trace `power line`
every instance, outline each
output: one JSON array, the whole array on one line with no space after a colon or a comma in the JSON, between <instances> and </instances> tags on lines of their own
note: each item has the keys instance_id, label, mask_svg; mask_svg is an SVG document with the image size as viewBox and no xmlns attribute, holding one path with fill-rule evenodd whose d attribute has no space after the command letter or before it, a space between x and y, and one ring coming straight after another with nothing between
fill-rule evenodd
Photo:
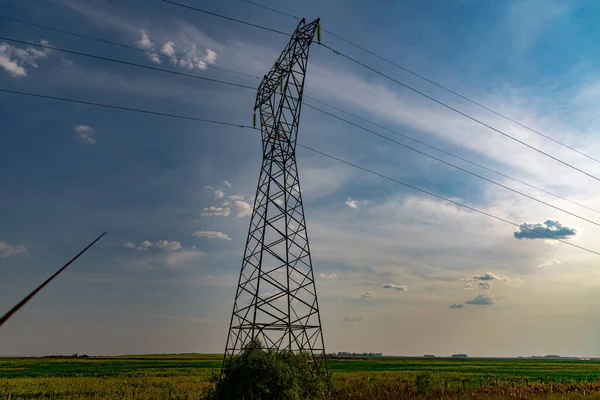
<instances>
[{"instance_id":1,"label":"power line","mask_svg":"<svg viewBox=\"0 0 600 400\"><path fill-rule=\"evenodd\" d=\"M383 125L374 122L317 99L306 95L303 96L305 98L331 108L357 119L405 138L419 144L455 158L506 178L560 199L597 213L600 213L600 211L569 199L554 193L525 182L488 167L432 145L399 132L391 129Z\"/></svg>"},{"instance_id":2,"label":"power line","mask_svg":"<svg viewBox=\"0 0 600 400\"><path fill-rule=\"evenodd\" d=\"M325 114L348 123L366 131L381 137L431 158L465 172L512 191L566 213L570 214L593 224L600 225L588 219L579 216L528 195L467 170L418 150L372 131L332 114L307 104L307 106L315 109ZM225 81L202 77L195 75L172 71L160 68L147 66L140 64L132 63L111 58L97 56L85 53L77 52L46 45L36 44L31 44L39 47L92 58L148 69L155 71L163 72L198 79L254 90L254 88L250 86L237 84ZM0 40L4 40L24 44L30 44L27 42L21 41L3 37L0 36Z\"/></svg>"},{"instance_id":3,"label":"power line","mask_svg":"<svg viewBox=\"0 0 600 400\"><path fill-rule=\"evenodd\" d=\"M553 142L559 145L569 149L600 164L600 160L580 151L573 147L559 141L545 134L518 121L492 109L486 106L481 103L444 86L426 77L403 66L375 53L372 51L326 29L322 28L322 30L342 41L365 52L402 70L452 94L467 101L496 115L520 126ZM298 20L296 16L247 0L240 0L246 3Z\"/></svg>"},{"instance_id":4,"label":"power line","mask_svg":"<svg viewBox=\"0 0 600 400\"><path fill-rule=\"evenodd\" d=\"M304 105L308 107L358 128L379 137L404 147L410 150L430 158L444 164L488 182L540 203L565 213L577 218L598 226L600 226L600 224L559 207L553 205L549 203L507 186L456 165L429 154L412 147L369 129L333 114L311 105L305 102Z\"/></svg>"},{"instance_id":5,"label":"power line","mask_svg":"<svg viewBox=\"0 0 600 400\"><path fill-rule=\"evenodd\" d=\"M343 57L392 81L402 86L463 116L488 128L529 148L554 160L566 166L592 178L600 182L599 178L556 157L510 135L484 122L461 111L449 105L426 94L403 83L339 51L334 49L327 45L319 42L318 44L328 49L334 53ZM228 17L216 14L203 10L188 6L168 0L159 0L161 1L219 17L253 26L262 29L273 31L272 29L262 26L238 20ZM274 31L277 33L284 33L280 31Z\"/></svg>"},{"instance_id":6,"label":"power line","mask_svg":"<svg viewBox=\"0 0 600 400\"><path fill-rule=\"evenodd\" d=\"M155 71L167 73L204 80L227 85L235 86L247 89L256 89L253 87L225 81L202 77L195 75L167 70L160 68L147 66L140 64L128 62L111 58L98 56L90 54L72 51L51 46L39 44L33 44L26 42L0 36L0 40L4 40L23 44L27 44L39 47L82 56L118 63L141 68L149 69ZM567 213L594 224L600 225L590 220L578 216L563 209L559 208L501 184L493 181L467 170L410 147L369 130L361 127L346 120L307 104L307 106L322 112L325 114L356 126L369 132L403 146L411 150L415 151L465 172L517 193Z\"/></svg>"},{"instance_id":7,"label":"power line","mask_svg":"<svg viewBox=\"0 0 600 400\"><path fill-rule=\"evenodd\" d=\"M87 105L91 106L107 108L133 112L182 119L215 124L242 128L255 129L253 126L219 121L193 117L147 110L119 106L73 99L38 94L4 89L0 88L0 92L1 92L46 99L67 102Z\"/></svg>"},{"instance_id":8,"label":"power line","mask_svg":"<svg viewBox=\"0 0 600 400\"><path fill-rule=\"evenodd\" d=\"M263 26L245 21L226 16L212 12L176 2L169 0L160 0L160 1L174 5L180 7L192 10L220 18L239 23L268 31L286 36L290 36L290 34L274 29Z\"/></svg>"},{"instance_id":9,"label":"power line","mask_svg":"<svg viewBox=\"0 0 600 400\"><path fill-rule=\"evenodd\" d=\"M569 242L564 240L526 227L522 225L486 212L450 199L401 181L395 179L372 170L315 149L298 143L297 146L350 166L379 177L418 191L467 209L517 227L523 230L529 231L538 235L549 238L600 256L600 252L595 251Z\"/></svg>"},{"instance_id":10,"label":"power line","mask_svg":"<svg viewBox=\"0 0 600 400\"><path fill-rule=\"evenodd\" d=\"M300 19L296 16L277 10L251 1L245 0L240 0L246 3L251 4L258 7L274 12L279 14L293 18L297 20L299 20Z\"/></svg>"},{"instance_id":11,"label":"power line","mask_svg":"<svg viewBox=\"0 0 600 400\"><path fill-rule=\"evenodd\" d=\"M372 122L366 119L309 96L304 96L307 98L363 121L401 136L430 148L489 171L555 197L595 212L600 213L600 211L568 199L548 191L509 176L482 165L436 147L378 124ZM113 45L147 54L155 54L155 53L131 46L119 43L109 41L99 38L37 24L0 15L0 18L40 28L99 42ZM206 65L212 68L232 73L259 79L258 77L238 71ZM165 54L162 55L176 60L187 59ZM45 46L45 48L51 48L54 50L68 52L70 51L49 46ZM209 79L194 75L186 74L182 75L202 79ZM229 82L213 80L216 82L231 85L236 85ZM17 42L31 45L31 43L24 42L11 39L5 39ZM97 56L81 53L77 53L77 55L95 57ZM152 68L157 71L173 73L168 71L157 68ZM259 6L258 4L245 0L240 0L245 2ZM254 89L253 87L241 85L242 88ZM128 65L135 66L141 66L138 64L128 63ZM145 65L140 67L146 68ZM44 48L44 45L39 46Z\"/></svg>"},{"instance_id":12,"label":"power line","mask_svg":"<svg viewBox=\"0 0 600 400\"><path fill-rule=\"evenodd\" d=\"M318 43L323 47L342 57L394 82L405 88L414 92L434 102L471 120L521 144L560 163L588 176L600 182L600 178L597 177L558 158L508 134L500 130L445 103L414 88L395 79L388 75L353 58L343 53L338 51L323 43Z\"/></svg>"},{"instance_id":13,"label":"power line","mask_svg":"<svg viewBox=\"0 0 600 400\"><path fill-rule=\"evenodd\" d=\"M199 76L155 67L119 60L113 58L105 57L69 50L58 48L53 46L31 43L0 36L0 40L23 44L47 49L80 56L126 65L176 75L189 77L221 84L255 90L256 88L246 85Z\"/></svg>"},{"instance_id":14,"label":"power line","mask_svg":"<svg viewBox=\"0 0 600 400\"><path fill-rule=\"evenodd\" d=\"M90 36L57 28L39 24L18 19L6 16L0 15L0 18L10 21L51 31L98 42L115 46L151 55L155 54L160 56L169 58L178 61L195 61L188 57L179 57L161 52L155 52L149 51L136 47L124 44ZM209 68L239 75L259 79L261 79L253 75L207 64L205 66Z\"/></svg>"},{"instance_id":15,"label":"power line","mask_svg":"<svg viewBox=\"0 0 600 400\"><path fill-rule=\"evenodd\" d=\"M487 167L449 152L393 130L327 103L312 97L306 95L303 97L319 103L343 113L410 140L445 154L476 166L542 192L571 203L594 212L600 213L600 211L551 192ZM33 23L0 15L0 18L40 28L99 42L113 45L147 54L156 54L151 52L135 47L73 32ZM248 74L233 70L207 65L207 67L257 79L261 78ZM279 11L246 0L241 1L277 12ZM167 55L169 54L159 54L176 60L190 60L186 58ZM283 15L290 16L289 14L283 13ZM229 84L227 81L222 83Z\"/></svg>"},{"instance_id":16,"label":"power line","mask_svg":"<svg viewBox=\"0 0 600 400\"><path fill-rule=\"evenodd\" d=\"M531 229L516 223L449 199L392 178L336 157L301 144L296 145L306 149L375 175L438 198L498 220L531 232L566 244L600 256L600 252L595 251ZM75 103L121 110L161 116L195 121L200 122L205 122L242 128L256 129L255 127L220 121L215 121L180 115L137 109L122 107L118 106L65 98L8 90L0 88L0 92L15 94L66 102Z\"/></svg>"}]
</instances>

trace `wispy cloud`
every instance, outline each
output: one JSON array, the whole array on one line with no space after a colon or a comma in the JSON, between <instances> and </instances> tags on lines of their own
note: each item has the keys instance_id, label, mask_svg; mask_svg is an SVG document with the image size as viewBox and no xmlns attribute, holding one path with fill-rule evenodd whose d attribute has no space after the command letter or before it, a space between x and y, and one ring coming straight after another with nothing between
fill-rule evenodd
<instances>
[{"instance_id":1,"label":"wispy cloud","mask_svg":"<svg viewBox=\"0 0 600 400\"><path fill-rule=\"evenodd\" d=\"M453 304L448 308L455 309L464 309L466 307L464 303L463 305L462 303L460 304Z\"/></svg>"},{"instance_id":2,"label":"wispy cloud","mask_svg":"<svg viewBox=\"0 0 600 400\"><path fill-rule=\"evenodd\" d=\"M398 285L391 283L389 283L384 285L381 287L388 289L394 289L400 291L407 291L408 289L408 287L404 285Z\"/></svg>"},{"instance_id":3,"label":"wispy cloud","mask_svg":"<svg viewBox=\"0 0 600 400\"><path fill-rule=\"evenodd\" d=\"M564 226L559 221L548 220L543 223L538 223L534 224L528 223L524 223L519 227L519 231L513 233L516 239L527 239L531 240L536 239L549 239L548 236L561 239L568 239L576 235L578 230Z\"/></svg>"},{"instance_id":4,"label":"wispy cloud","mask_svg":"<svg viewBox=\"0 0 600 400\"><path fill-rule=\"evenodd\" d=\"M375 293L373 293L368 291L361 294L361 298L364 299L368 300L372 299L376 296Z\"/></svg>"},{"instance_id":5,"label":"wispy cloud","mask_svg":"<svg viewBox=\"0 0 600 400\"><path fill-rule=\"evenodd\" d=\"M545 261L544 262L536 266L539 268L544 268L556 265L560 265L561 263L561 261L557 259L553 259Z\"/></svg>"},{"instance_id":6,"label":"wispy cloud","mask_svg":"<svg viewBox=\"0 0 600 400\"><path fill-rule=\"evenodd\" d=\"M486 295L478 295L473 299L466 302L467 304L478 305L490 305L495 304L495 301L490 297Z\"/></svg>"},{"instance_id":7,"label":"wispy cloud","mask_svg":"<svg viewBox=\"0 0 600 400\"><path fill-rule=\"evenodd\" d=\"M348 207L355 209L359 208L358 207L357 201L352 199L353 198L348 197L345 203Z\"/></svg>"},{"instance_id":8,"label":"wispy cloud","mask_svg":"<svg viewBox=\"0 0 600 400\"><path fill-rule=\"evenodd\" d=\"M149 34L144 30L140 30L141 37L136 43L138 47L149 52L148 55L151 61L157 64L161 64L160 58L156 52L154 52L154 44L151 40Z\"/></svg>"},{"instance_id":9,"label":"wispy cloud","mask_svg":"<svg viewBox=\"0 0 600 400\"><path fill-rule=\"evenodd\" d=\"M321 278L330 280L337 279L338 275L334 273L327 273L329 274L324 273L320 273L319 276Z\"/></svg>"},{"instance_id":10,"label":"wispy cloud","mask_svg":"<svg viewBox=\"0 0 600 400\"><path fill-rule=\"evenodd\" d=\"M51 51L50 49L41 49L36 47L30 46L23 48L12 46L6 43L0 43L0 67L4 69L9 74L14 78L28 76L25 67L39 68L38 62L43 59L47 58ZM50 44L45 40L41 40L39 44L46 45Z\"/></svg>"},{"instance_id":11,"label":"wispy cloud","mask_svg":"<svg viewBox=\"0 0 600 400\"><path fill-rule=\"evenodd\" d=\"M27 249L26 246L17 244L12 244L4 241L0 241L0 257L4 258L17 255L23 255L27 253Z\"/></svg>"},{"instance_id":12,"label":"wispy cloud","mask_svg":"<svg viewBox=\"0 0 600 400\"><path fill-rule=\"evenodd\" d=\"M92 144L96 143L95 134L96 132L94 128L90 126L82 125L75 125L74 129L78 136L81 141L87 144Z\"/></svg>"},{"instance_id":13,"label":"wispy cloud","mask_svg":"<svg viewBox=\"0 0 600 400\"><path fill-rule=\"evenodd\" d=\"M145 251L152 248L162 249L172 251L180 250L182 247L181 243L176 241L161 240L157 241L159 242L153 243L147 240L137 245L131 242L127 242L123 244L123 247L130 249L134 249L140 251Z\"/></svg>"},{"instance_id":14,"label":"wispy cloud","mask_svg":"<svg viewBox=\"0 0 600 400\"><path fill-rule=\"evenodd\" d=\"M210 206L212 207L204 208L201 213L201 216L222 216L226 217L226 216L230 215L231 211L230 208L224 207L218 207Z\"/></svg>"},{"instance_id":15,"label":"wispy cloud","mask_svg":"<svg viewBox=\"0 0 600 400\"><path fill-rule=\"evenodd\" d=\"M210 240L216 239L219 240L225 240L229 241L233 240L226 234L218 231L198 231L193 233L193 235L199 238L206 238Z\"/></svg>"}]
</instances>

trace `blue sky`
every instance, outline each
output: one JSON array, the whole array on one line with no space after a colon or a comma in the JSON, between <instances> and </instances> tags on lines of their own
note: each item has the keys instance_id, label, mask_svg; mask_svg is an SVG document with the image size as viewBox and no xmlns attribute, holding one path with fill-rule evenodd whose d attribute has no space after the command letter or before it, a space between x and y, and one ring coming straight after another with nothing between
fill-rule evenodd
<instances>
[{"instance_id":1,"label":"blue sky","mask_svg":"<svg viewBox=\"0 0 600 400\"><path fill-rule=\"evenodd\" d=\"M1 93L0 158L0 309L7 310L104 230L109 234L0 329L0 355L32 355L64 353L106 354L223 351L261 161L260 136L248 130L50 101ZM518 229L300 149L298 161L327 351L367 351L409 355L466 353L483 356L554 354L600 356L600 346L595 338L600 281L596 255L545 240L517 240ZM600 98L597 17L600 6L590 1L489 1L383 2L374 8L367 2L265 2L261 3L310 20L320 16L323 27L593 156L599 154L597 105ZM212 65L262 77L288 41L285 37L155 1L120 1L45 0L34 3L5 1L1 14L143 48L197 58L193 69L160 57L160 65L147 55L0 19L0 36L184 72L254 86L258 80L217 70ZM600 183L435 104L314 44L304 93L388 127L593 208L600 198ZM0 88L99 102L251 125L255 91L33 48L0 39ZM598 227L470 176L304 107L298 142L510 220L547 231L558 225L576 233L565 240L599 251L593 236ZM322 41L410 85L593 174L600 175L599 165L368 55L324 32ZM292 33L296 21L236 0L185 3ZM597 222L598 214L408 142L405 143ZM228 216L218 215L210 207L229 209Z\"/></svg>"}]
</instances>

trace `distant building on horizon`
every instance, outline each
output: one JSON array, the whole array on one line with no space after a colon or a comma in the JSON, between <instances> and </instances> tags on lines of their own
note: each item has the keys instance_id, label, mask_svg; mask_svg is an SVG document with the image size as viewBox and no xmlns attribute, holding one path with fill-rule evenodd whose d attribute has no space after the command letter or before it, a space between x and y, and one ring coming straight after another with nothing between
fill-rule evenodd
<instances>
[{"instance_id":1,"label":"distant building on horizon","mask_svg":"<svg viewBox=\"0 0 600 400\"><path fill-rule=\"evenodd\" d=\"M339 352L336 352L338 353L333 353L327 354L328 356L337 357L380 357L384 355L381 353L369 353L365 352L361 353Z\"/></svg>"},{"instance_id":2,"label":"distant building on horizon","mask_svg":"<svg viewBox=\"0 0 600 400\"><path fill-rule=\"evenodd\" d=\"M453 358L468 358L467 354L454 354L450 357Z\"/></svg>"},{"instance_id":3,"label":"distant building on horizon","mask_svg":"<svg viewBox=\"0 0 600 400\"><path fill-rule=\"evenodd\" d=\"M435 355L427 354L423 356L425 357L423 358L436 358L436 357Z\"/></svg>"}]
</instances>

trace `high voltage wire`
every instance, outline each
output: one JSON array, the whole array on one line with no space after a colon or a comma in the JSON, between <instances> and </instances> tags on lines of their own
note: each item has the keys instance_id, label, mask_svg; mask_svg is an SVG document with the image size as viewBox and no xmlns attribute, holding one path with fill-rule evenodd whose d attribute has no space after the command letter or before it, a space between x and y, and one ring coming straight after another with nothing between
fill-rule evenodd
<instances>
[{"instance_id":1,"label":"high voltage wire","mask_svg":"<svg viewBox=\"0 0 600 400\"><path fill-rule=\"evenodd\" d=\"M188 57L179 57L162 52L158 52L149 51L133 46L90 36L61 29L18 19L6 16L0 15L0 18L6 20L55 32L81 38L132 50L150 55L154 54L172 59L178 61L184 61L193 62L194 60ZM207 64L205 66L209 68L222 71L249 77L259 79L260 78L253 75Z\"/></svg>"},{"instance_id":2,"label":"high voltage wire","mask_svg":"<svg viewBox=\"0 0 600 400\"><path fill-rule=\"evenodd\" d=\"M600 224L567 211L563 209L537 199L533 197L467 170L405 145L339 117L310 105L306 105L333 118L338 119L355 126L368 132L405 147L406 148L431 158L437 161L448 165L467 173L514 192L586 221L600 226ZM114 59L106 57L102 57L84 53L72 51L51 46L34 44L9 38L0 37L0 39L10 41L17 43L32 45L44 48L87 57L148 69L155 71L168 73L234 86L254 90L255 87L202 77L195 75L177 72ZM596 212L598 211L542 189L536 187L510 177L506 175L460 157L410 137L388 129L384 127L383 128L421 144L493 172L529 186L546 193L565 200ZM304 96L308 98L347 114L354 116L354 115L338 108L308 96ZM370 121L356 117L370 123ZM139 50L136 47L131 49ZM70 33L65 30L64 33ZM97 38L86 37L93 39Z\"/></svg>"},{"instance_id":3,"label":"high voltage wire","mask_svg":"<svg viewBox=\"0 0 600 400\"><path fill-rule=\"evenodd\" d=\"M68 50L52 46L32 43L4 37L0 36L0 40L23 44L37 47L85 57L131 66L175 75L184 76L226 85L250 89L257 89L254 87L236 83L198 76L198 75L189 74L145 65L116 59L112 58L99 56L75 51Z\"/></svg>"},{"instance_id":4,"label":"high voltage wire","mask_svg":"<svg viewBox=\"0 0 600 400\"><path fill-rule=\"evenodd\" d=\"M362 121L400 136L429 148L430 148L457 159L468 163L496 174L534 189L557 198L597 213L600 213L600 211L551 192L515 178L478 163L452 153L412 137L391 129L383 125L371 121L367 119L334 106L309 96L304 95L304 98L311 100Z\"/></svg>"},{"instance_id":5,"label":"high voltage wire","mask_svg":"<svg viewBox=\"0 0 600 400\"><path fill-rule=\"evenodd\" d=\"M359 61L336 50L325 44L319 43L320 45L341 56L388 79L451 110L515 141L565 165L596 180L600 181L597 177L543 151L497 129L488 124L442 102L399 81ZM134 66L185 76L192 77L209 81L224 83L224 81L220 81L195 75L187 74L123 61L66 50L48 46L33 44L21 41L0 37L0 39L41 47L78 55ZM261 26L221 15L178 3L168 0L160 0L162 1L171 4L187 8L236 22L245 24L277 33L285 34L285 33ZM225 83L234 86L249 88L249 86L231 83ZM112 43L111 44L122 46L120 44ZM83 37L88 37L84 35L77 35ZM66 31L61 32L66 33ZM132 48L138 50L137 48Z\"/></svg>"},{"instance_id":6,"label":"high voltage wire","mask_svg":"<svg viewBox=\"0 0 600 400\"><path fill-rule=\"evenodd\" d=\"M424 142L388 128L382 125L378 124L312 97L304 95L304 97L311 100L363 121L420 144L458 159L494 173L519 183L555 197L600 214L600 211L548 191L502 173L439 148L428 144ZM37 24L0 15L0 18L58 32L95 41L113 45L140 52L147 54L153 53L135 47L109 41L103 39L42 25ZM252 75L233 70L212 66L210 67L227 72L251 77L257 79L261 79ZM178 60L182 58L165 54L161 55ZM196 77L200 79L205 79L194 75L185 74L184 76ZM258 4L250 2L246 0L241 0L248 3L258 5ZM253 87L245 86L240 87L255 89ZM230 84L221 80L217 82L222 83ZM128 65L137 66L139 65L131 63ZM154 70L162 71L160 68Z\"/></svg>"},{"instance_id":7,"label":"high voltage wire","mask_svg":"<svg viewBox=\"0 0 600 400\"><path fill-rule=\"evenodd\" d=\"M600 223L595 222L586 218L573 213L544 201L512 188L497 182L478 174L441 159L412 147L364 127L345 119L313 106L307 103L304 103L305 106L320 112L358 128L384 139L404 147L410 150L435 160L439 162L476 177L503 188L552 208L560 211L595 225L600 226Z\"/></svg>"},{"instance_id":8,"label":"high voltage wire","mask_svg":"<svg viewBox=\"0 0 600 400\"><path fill-rule=\"evenodd\" d=\"M543 233L537 231L526 227L522 225L486 212L450 199L436 194L390 177L369 169L337 157L298 143L297 146L345 164L393 182L429 195L431 196L451 203L478 213L495 219L542 236L552 239L592 253L600 256L600 253L589 249Z\"/></svg>"},{"instance_id":9,"label":"high voltage wire","mask_svg":"<svg viewBox=\"0 0 600 400\"><path fill-rule=\"evenodd\" d=\"M289 34L281 31L263 26L245 21L226 16L205 10L194 7L180 3L168 0L160 0L160 1L184 8L199 12L224 19L235 22L254 27L260 29L283 35L289 36Z\"/></svg>"},{"instance_id":10,"label":"high voltage wire","mask_svg":"<svg viewBox=\"0 0 600 400\"><path fill-rule=\"evenodd\" d=\"M323 43L317 43L336 54L392 81L404 87L461 115L469 119L527 147L556 161L566 166L592 178L600 182L600 178L597 177L558 158L508 134L476 118L426 94L403 83L382 72L359 61ZM228 17L189 6L169 0L159 0L161 1L196 11L252 26L281 34L286 34L273 29Z\"/></svg>"},{"instance_id":11,"label":"high voltage wire","mask_svg":"<svg viewBox=\"0 0 600 400\"><path fill-rule=\"evenodd\" d=\"M555 143L571 150L600 164L600 160L580 151L573 147L559 141L545 134L518 121L488 107L479 102L474 100L428 78L403 66L373 52L364 47L359 45L332 32L322 28L322 30L342 41L398 68L429 83L490 112L500 117L518 125ZM248 0L240 0L243 2L286 16L299 20L298 17Z\"/></svg>"},{"instance_id":12,"label":"high voltage wire","mask_svg":"<svg viewBox=\"0 0 600 400\"><path fill-rule=\"evenodd\" d=\"M253 126L219 121L180 115L160 112L148 110L138 109L120 106L107 104L74 99L65 98L61 97L44 95L19 91L4 89L0 88L0 92L46 99L86 105L120 110L139 113L156 115L161 116L182 119L208 123L242 128L255 129Z\"/></svg>"},{"instance_id":13,"label":"high voltage wire","mask_svg":"<svg viewBox=\"0 0 600 400\"><path fill-rule=\"evenodd\" d=\"M595 251L569 242L565 240L528 228L519 224L475 208L425 190L374 171L326 153L298 143L297 145L303 148L329 158L377 176L448 202L517 227L533 233L597 255L600 255L600 252ZM204 119L181 115L158 112L147 110L135 109L112 105L58 97L44 95L33 93L14 91L0 88L0 92L22 95L39 98L87 105L142 113L174 118L203 122L256 130L254 127L221 121L208 120Z\"/></svg>"},{"instance_id":14,"label":"high voltage wire","mask_svg":"<svg viewBox=\"0 0 600 400\"><path fill-rule=\"evenodd\" d=\"M323 47L342 57L363 67L385 78L434 102L471 120L521 144L564 165L588 176L600 182L600 178L599 178L556 157L527 143L496 128L449 105L410 86L399 81L394 78L347 55L334 49L327 45L322 43L318 43Z\"/></svg>"}]
</instances>

